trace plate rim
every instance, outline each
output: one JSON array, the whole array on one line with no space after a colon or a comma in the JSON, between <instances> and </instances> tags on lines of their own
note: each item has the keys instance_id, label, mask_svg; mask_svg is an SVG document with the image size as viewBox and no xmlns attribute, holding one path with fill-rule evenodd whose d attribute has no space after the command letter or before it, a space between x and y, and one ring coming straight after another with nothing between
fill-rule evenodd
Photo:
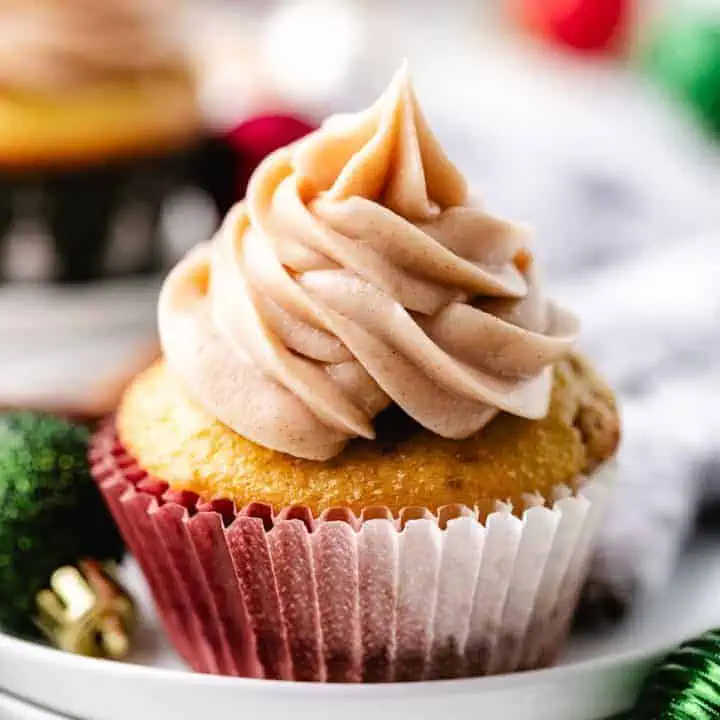
<instances>
[{"instance_id":1,"label":"plate rim","mask_svg":"<svg viewBox=\"0 0 720 720\"><path fill-rule=\"evenodd\" d=\"M487 692L507 690L511 684L519 688L555 681L561 676L574 676L604 671L616 671L623 668L629 669L658 662L687 638L681 637L675 642L666 641L657 647L605 654L601 656L541 669L510 673L505 675L421 681L381 683L332 683L223 676L195 672L187 668L163 668L143 664L80 656L0 632L0 652L22 653L28 660L35 656L41 661L65 664L69 669L124 676L129 680L136 676L167 683L179 681L197 686L232 686L262 694L268 692L302 696L319 694L378 698L392 698L406 694L408 689L428 691L432 694L452 694L469 690Z\"/></svg>"}]
</instances>

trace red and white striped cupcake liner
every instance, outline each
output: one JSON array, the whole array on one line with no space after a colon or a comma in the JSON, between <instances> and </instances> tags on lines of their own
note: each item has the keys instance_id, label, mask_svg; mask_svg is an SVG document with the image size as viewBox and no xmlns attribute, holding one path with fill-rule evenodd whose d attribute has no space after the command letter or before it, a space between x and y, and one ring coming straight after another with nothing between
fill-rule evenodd
<instances>
[{"instance_id":1,"label":"red and white striped cupcake liner","mask_svg":"<svg viewBox=\"0 0 720 720\"><path fill-rule=\"evenodd\" d=\"M547 666L553 662L564 644L585 572L591 543L615 469L611 462L584 481L578 494L562 486L549 501L533 495L519 518L503 503L482 521L473 510L451 505L434 514L423 508L407 508L394 518L386 508L370 507L357 516L345 509L330 509L316 519L306 507L290 506L277 513L260 502L239 509L226 499L203 503L194 493L171 491L167 483L144 472L119 442L113 426L108 423L93 438L90 455L93 473L130 549L143 570L169 637L186 662L199 672L273 679L342 682L413 681L483 675Z\"/></svg>"}]
</instances>

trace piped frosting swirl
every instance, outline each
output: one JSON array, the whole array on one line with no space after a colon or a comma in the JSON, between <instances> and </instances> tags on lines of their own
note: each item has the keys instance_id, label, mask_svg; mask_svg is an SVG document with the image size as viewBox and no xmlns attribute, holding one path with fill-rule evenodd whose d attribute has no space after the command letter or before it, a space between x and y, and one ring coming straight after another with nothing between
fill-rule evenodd
<instances>
[{"instance_id":1,"label":"piped frosting swirl","mask_svg":"<svg viewBox=\"0 0 720 720\"><path fill-rule=\"evenodd\" d=\"M544 298L527 244L526 229L488 214L471 200L464 178L445 155L422 114L404 67L378 102L362 113L332 117L314 134L269 156L253 174L245 201L232 210L213 241L196 247L168 276L159 303L160 334L167 362L197 400L220 420L250 441L303 458L323 460L338 454L350 437L374 438L373 418L392 401L430 431L449 438L465 438L482 428L499 410L528 418L542 418L547 412L551 389L551 366L573 345L579 329L576 318Z\"/></svg>"},{"instance_id":2,"label":"piped frosting swirl","mask_svg":"<svg viewBox=\"0 0 720 720\"><path fill-rule=\"evenodd\" d=\"M179 33L179 3L175 0L4 0L0 5L0 88L14 91L55 93L109 79L144 77L148 73L187 70L187 62Z\"/></svg>"}]
</instances>

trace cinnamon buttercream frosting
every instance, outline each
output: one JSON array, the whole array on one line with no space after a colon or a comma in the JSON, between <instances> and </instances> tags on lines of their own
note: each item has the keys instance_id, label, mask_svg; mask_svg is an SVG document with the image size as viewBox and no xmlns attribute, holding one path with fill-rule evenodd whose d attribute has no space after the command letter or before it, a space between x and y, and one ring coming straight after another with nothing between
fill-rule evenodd
<instances>
[{"instance_id":1,"label":"cinnamon buttercream frosting","mask_svg":"<svg viewBox=\"0 0 720 720\"><path fill-rule=\"evenodd\" d=\"M187 66L179 31L179 9L181 4L175 0L4 0L0 4L0 88L16 91L55 93L86 84L109 79L143 76L148 73L169 71Z\"/></svg>"},{"instance_id":2,"label":"cinnamon buttercream frosting","mask_svg":"<svg viewBox=\"0 0 720 720\"><path fill-rule=\"evenodd\" d=\"M424 118L404 67L378 102L362 113L330 117L317 132L267 157L251 178L245 201L232 210L214 239L195 248L168 276L159 301L159 327L166 360L190 392L213 415L252 442L302 458L324 460L338 454L350 437L374 438L373 418L392 402L430 431L448 438L464 438L480 430L499 410L535 420L547 414L554 363L569 351L579 331L577 319L545 298L529 249L527 229L490 215L470 196L465 179L446 156Z\"/></svg>"}]
</instances>

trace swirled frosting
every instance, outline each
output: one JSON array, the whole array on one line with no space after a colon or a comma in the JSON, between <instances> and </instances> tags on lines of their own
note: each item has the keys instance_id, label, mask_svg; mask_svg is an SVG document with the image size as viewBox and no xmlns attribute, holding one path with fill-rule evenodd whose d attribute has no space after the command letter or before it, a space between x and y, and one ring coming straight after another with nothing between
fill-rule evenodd
<instances>
[{"instance_id":1,"label":"swirled frosting","mask_svg":"<svg viewBox=\"0 0 720 720\"><path fill-rule=\"evenodd\" d=\"M232 210L213 241L196 247L168 276L159 303L160 333L167 362L193 396L220 420L253 442L303 458L323 460L338 454L350 437L374 438L373 417L392 402L432 432L452 439L473 435L500 410L533 419L546 415L551 389L551 366L572 346L579 328L576 319L544 298L527 245L526 230L487 213L470 199L466 182L445 155L422 114L404 68L376 104L360 114L331 117L317 132L267 157L251 178L246 200Z\"/></svg>"},{"instance_id":2,"label":"swirled frosting","mask_svg":"<svg viewBox=\"0 0 720 720\"><path fill-rule=\"evenodd\" d=\"M0 88L23 91L53 93L109 78L141 76L146 73L184 67L185 59L177 30L179 3L175 0L4 0L0 5Z\"/></svg>"}]
</instances>

